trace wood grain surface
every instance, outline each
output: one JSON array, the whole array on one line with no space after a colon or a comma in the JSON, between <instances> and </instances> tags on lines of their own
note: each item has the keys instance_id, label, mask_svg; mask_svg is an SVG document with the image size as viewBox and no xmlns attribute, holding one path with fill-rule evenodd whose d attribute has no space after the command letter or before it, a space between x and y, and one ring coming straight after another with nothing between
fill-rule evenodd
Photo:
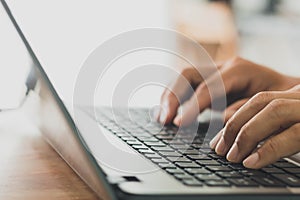
<instances>
[{"instance_id":1,"label":"wood grain surface","mask_svg":"<svg viewBox=\"0 0 300 200\"><path fill-rule=\"evenodd\" d=\"M88 187L72 170L48 144L34 127L30 125L29 121L21 111L11 111L9 112L0 112L0 195L0 199L8 200L13 199L31 200L38 199L85 199L83 200L97 199L96 195Z\"/></svg>"}]
</instances>

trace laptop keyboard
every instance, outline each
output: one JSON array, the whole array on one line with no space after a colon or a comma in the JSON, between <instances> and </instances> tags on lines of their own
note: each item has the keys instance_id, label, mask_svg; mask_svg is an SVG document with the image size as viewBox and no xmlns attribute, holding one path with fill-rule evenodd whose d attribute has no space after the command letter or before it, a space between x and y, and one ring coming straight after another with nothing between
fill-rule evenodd
<instances>
[{"instance_id":1,"label":"laptop keyboard","mask_svg":"<svg viewBox=\"0 0 300 200\"><path fill-rule=\"evenodd\" d=\"M300 187L300 168L292 163L282 159L273 164L259 170L246 169L242 164L231 163L224 158L218 155L209 148L209 142L211 138L204 138L207 129L207 125L200 125L197 131L197 135L191 133L189 128L179 130L185 133L175 137L179 128L172 126L162 126L155 122L151 122L148 111L144 109L131 109L130 114L135 120L129 119L127 112L119 110L113 117L109 109L101 108L97 121L104 127L161 168L166 172L184 184L189 186L198 187L206 186L215 187L229 187L233 186L238 187ZM119 121L123 123L116 123Z\"/></svg>"}]
</instances>

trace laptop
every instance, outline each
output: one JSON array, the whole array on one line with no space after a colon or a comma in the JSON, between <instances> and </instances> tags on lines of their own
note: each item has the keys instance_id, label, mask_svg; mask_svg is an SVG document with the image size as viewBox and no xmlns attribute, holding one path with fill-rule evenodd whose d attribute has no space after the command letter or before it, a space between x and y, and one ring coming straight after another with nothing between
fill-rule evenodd
<instances>
[{"instance_id":1,"label":"laptop","mask_svg":"<svg viewBox=\"0 0 300 200\"><path fill-rule=\"evenodd\" d=\"M65 161L100 198L105 199L235 199L299 199L300 191L300 170L299 157L284 158L271 165L258 170L245 169L241 164L230 163L224 158L217 155L207 146L211 138L207 136L209 124L201 123L194 127L178 128L171 125L163 127L159 124L152 121L148 109L138 108L125 109L104 107L94 108L87 106L79 106L75 108L78 115L74 119L74 113L66 107L59 97L41 65L13 16L5 1L1 0L3 7L6 11L11 22L11 26L15 33L15 40L19 40L24 45L16 48L27 55L29 71L28 82L31 89L23 106L29 106L28 115L36 125L49 143ZM97 130L91 128L97 125ZM127 116L129 111L132 118ZM215 128L215 133L219 130Z\"/></svg>"}]
</instances>

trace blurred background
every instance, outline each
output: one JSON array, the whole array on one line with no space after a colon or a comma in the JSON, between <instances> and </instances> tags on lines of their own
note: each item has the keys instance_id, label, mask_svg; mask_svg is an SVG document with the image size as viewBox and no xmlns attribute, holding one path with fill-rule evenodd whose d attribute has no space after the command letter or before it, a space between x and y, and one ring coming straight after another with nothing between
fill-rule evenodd
<instances>
[{"instance_id":1,"label":"blurred background","mask_svg":"<svg viewBox=\"0 0 300 200\"><path fill-rule=\"evenodd\" d=\"M298 53L300 49L300 2L293 0L215 0L208 1L196 0L189 0L187 1L175 2L174 16L177 29L189 35L194 38L205 46L215 60L225 60L235 55L241 56L254 61L271 67L284 73L298 75L300 74L299 66L300 60Z\"/></svg>"},{"instance_id":2,"label":"blurred background","mask_svg":"<svg viewBox=\"0 0 300 200\"><path fill-rule=\"evenodd\" d=\"M139 28L152 27L166 28L178 31L196 41L204 47L214 61L223 61L238 55L290 75L300 76L300 1L292 0L178 0L157 0L147 1L135 0L123 1L119 0L105 1L91 0L87 1L42 1L30 0L26 1L8 0L9 5L16 19L40 61L63 100L67 102L72 102L72 96L75 82L81 66L91 51L103 42L115 35L127 31ZM1 40L0 45L0 87L1 93L0 108L12 108L18 105L24 93L24 81L27 74L22 62L22 56L14 49L19 45L14 43L13 29L6 28L9 22L6 17L4 11L0 9ZM116 70L127 65L133 65L127 59L125 63L119 63L120 67L116 66ZM152 57L158 62L165 62L165 58ZM112 71L112 76L117 82L118 79ZM109 90L110 84L107 84Z\"/></svg>"}]
</instances>

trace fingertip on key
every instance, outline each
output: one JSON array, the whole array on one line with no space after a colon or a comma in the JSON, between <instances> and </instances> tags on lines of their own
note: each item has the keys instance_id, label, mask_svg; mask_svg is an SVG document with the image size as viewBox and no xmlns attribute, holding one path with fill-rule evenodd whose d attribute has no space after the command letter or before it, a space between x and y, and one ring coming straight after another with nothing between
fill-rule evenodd
<instances>
[{"instance_id":1,"label":"fingertip on key","mask_svg":"<svg viewBox=\"0 0 300 200\"><path fill-rule=\"evenodd\" d=\"M255 168L255 167L257 164L259 160L259 154L256 152L252 154L243 161L243 165L248 168Z\"/></svg>"},{"instance_id":2,"label":"fingertip on key","mask_svg":"<svg viewBox=\"0 0 300 200\"><path fill-rule=\"evenodd\" d=\"M160 123L164 124L166 122L166 118L167 116L166 111L162 111L160 114L160 115L159 119Z\"/></svg>"},{"instance_id":3,"label":"fingertip on key","mask_svg":"<svg viewBox=\"0 0 300 200\"><path fill-rule=\"evenodd\" d=\"M181 116L178 115L174 118L173 123L177 126L181 126L182 120Z\"/></svg>"},{"instance_id":4,"label":"fingertip on key","mask_svg":"<svg viewBox=\"0 0 300 200\"><path fill-rule=\"evenodd\" d=\"M226 146L225 141L223 137L221 137L221 138L217 144L215 150L218 155L224 156L226 153L225 151L226 149L225 150Z\"/></svg>"},{"instance_id":5,"label":"fingertip on key","mask_svg":"<svg viewBox=\"0 0 300 200\"><path fill-rule=\"evenodd\" d=\"M210 142L209 144L211 149L215 149L216 146L218 141L219 141L219 137L217 136L215 136Z\"/></svg>"}]
</instances>

